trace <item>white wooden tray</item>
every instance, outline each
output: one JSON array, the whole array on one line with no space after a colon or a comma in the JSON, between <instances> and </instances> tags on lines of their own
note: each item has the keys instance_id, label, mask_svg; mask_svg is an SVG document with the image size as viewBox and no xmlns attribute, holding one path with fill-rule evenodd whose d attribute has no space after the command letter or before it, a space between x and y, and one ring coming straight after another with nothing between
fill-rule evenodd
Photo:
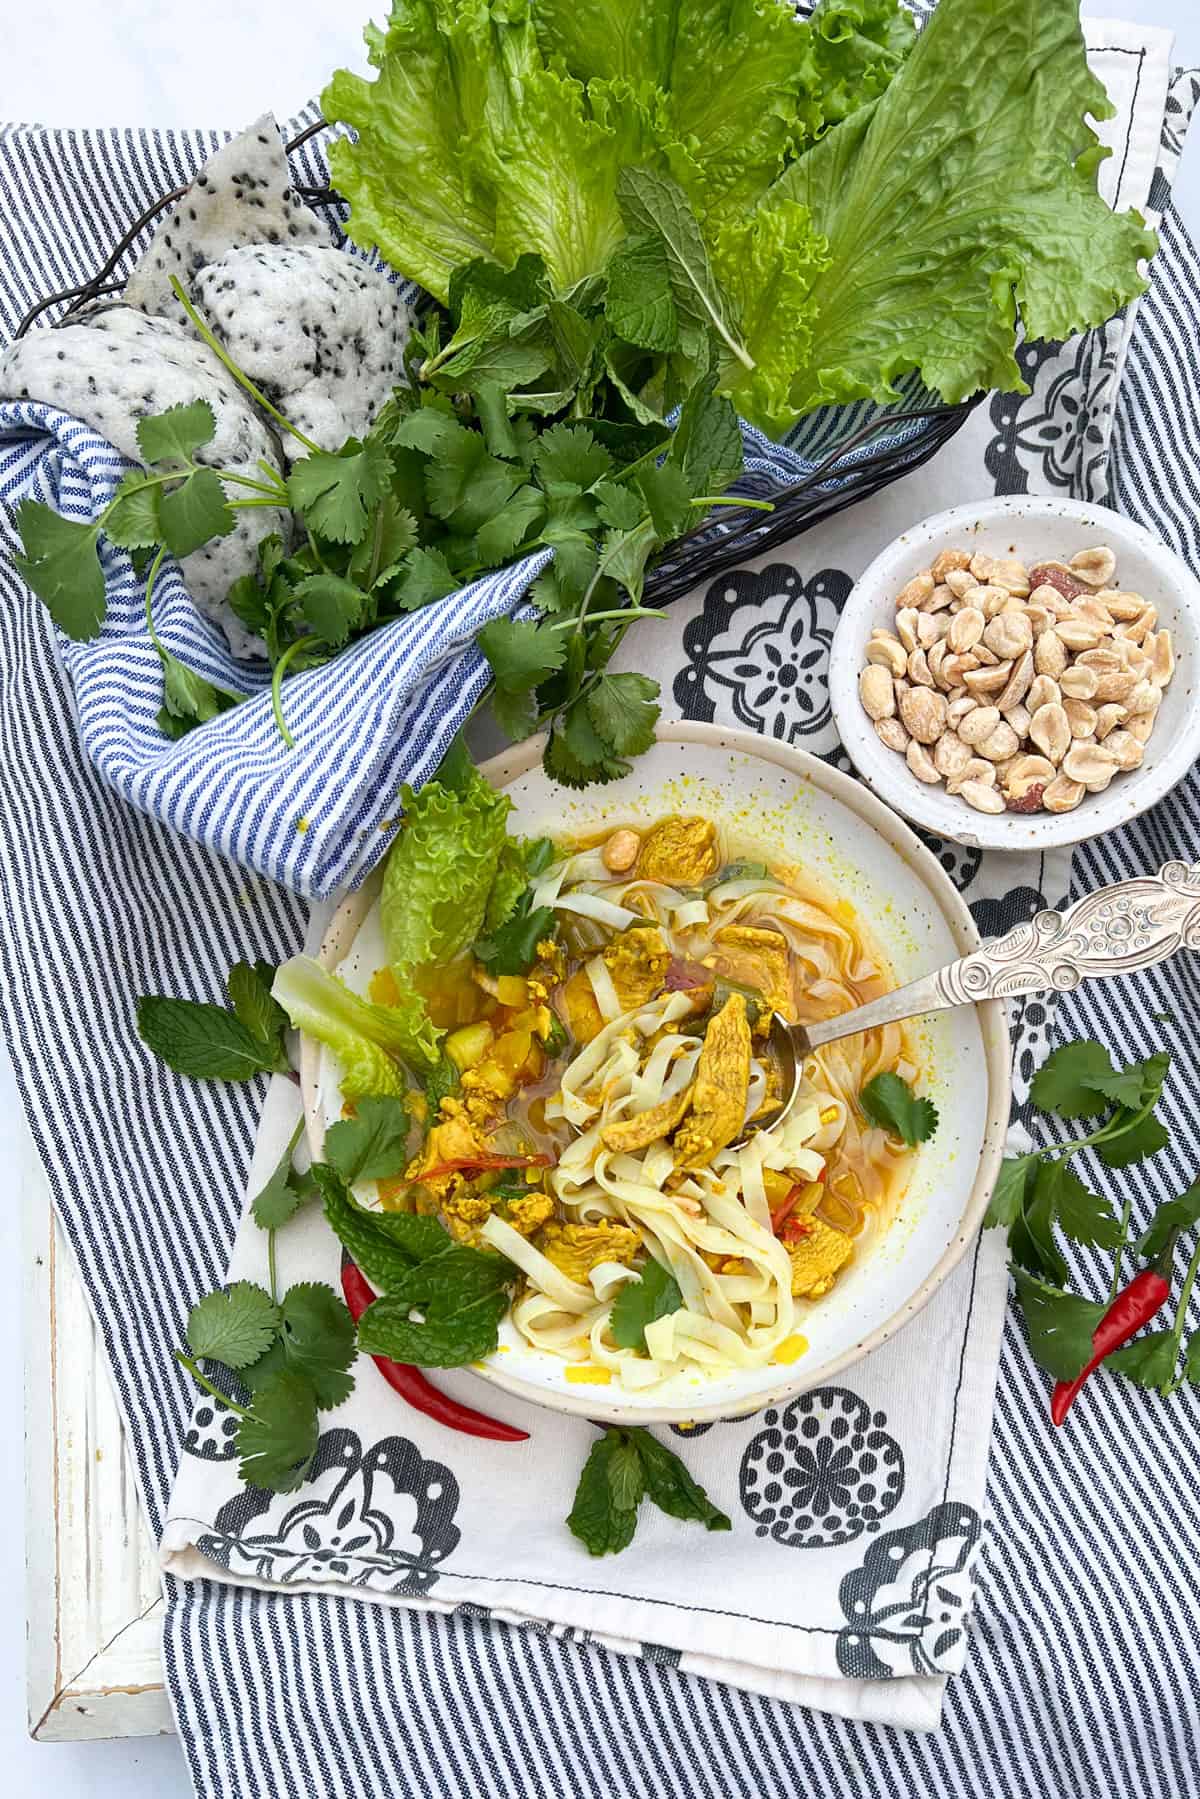
<instances>
[{"instance_id":1,"label":"white wooden tray","mask_svg":"<svg viewBox=\"0 0 1200 1799\"><path fill-rule=\"evenodd\" d=\"M28 1132L23 1129L19 1174L25 1255L25 1394L28 1610L27 1696L30 1733L41 1741L153 1735L173 1728L160 1665L162 1602L156 1555L138 1503L136 1485L101 1347L70 1252L53 1220L47 1185Z\"/></svg>"}]
</instances>

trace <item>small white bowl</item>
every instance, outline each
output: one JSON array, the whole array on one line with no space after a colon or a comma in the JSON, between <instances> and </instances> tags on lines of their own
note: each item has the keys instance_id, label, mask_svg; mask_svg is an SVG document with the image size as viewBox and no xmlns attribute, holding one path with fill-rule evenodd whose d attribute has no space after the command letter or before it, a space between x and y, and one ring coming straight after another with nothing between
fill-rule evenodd
<instances>
[{"instance_id":1,"label":"small white bowl","mask_svg":"<svg viewBox=\"0 0 1200 1799\"><path fill-rule=\"evenodd\" d=\"M885 802L933 834L973 847L1029 851L1077 843L1125 824L1170 792L1200 755L1200 707L1196 691L1200 668L1200 584L1181 559L1147 530L1109 509L1065 499L1030 496L1001 496L949 509L911 527L875 558L858 581L846 603L833 640L830 662L830 699L836 730L862 777ZM1117 557L1116 581L1122 589L1140 592L1158 608L1158 627L1170 629L1177 663L1139 769L1118 773L1103 794L1087 794L1076 809L1064 814L977 813L961 798L917 780L901 755L881 743L859 700L858 681L871 631L879 626L894 630L896 593L943 549L958 547L999 557L1014 556L1029 565L1041 560L1064 559L1095 544L1111 546Z\"/></svg>"},{"instance_id":2,"label":"small white bowl","mask_svg":"<svg viewBox=\"0 0 1200 1799\"><path fill-rule=\"evenodd\" d=\"M705 1377L685 1372L643 1393L578 1380L579 1371L557 1356L529 1347L506 1319L497 1351L473 1368L481 1378L524 1400L593 1418L638 1423L712 1420L745 1414L826 1382L895 1334L930 1298L956 1265L978 1230L998 1171L1009 1114L1010 1048L1003 1006L995 1001L934 1014L917 1026L925 1090L940 1110L938 1130L919 1155L895 1222L818 1303L801 1302L797 1329L808 1348L793 1362ZM973 950L979 936L964 902L935 859L902 822L859 784L817 759L773 739L703 724L660 726L655 743L623 781L575 795L550 782L541 768L542 739L529 739L489 763L482 772L514 800L513 826L529 835L578 836L623 823L642 825L672 811L701 812L719 821L729 836L806 868L814 878L852 905L864 930L885 952L900 984ZM360 992L386 958L373 882L346 898L330 925L319 958ZM302 1040L300 1073L310 1148L319 1160L327 1126L342 1115L341 1070L332 1054L307 1037ZM361 1197L372 1203L374 1186L366 1182Z\"/></svg>"}]
</instances>

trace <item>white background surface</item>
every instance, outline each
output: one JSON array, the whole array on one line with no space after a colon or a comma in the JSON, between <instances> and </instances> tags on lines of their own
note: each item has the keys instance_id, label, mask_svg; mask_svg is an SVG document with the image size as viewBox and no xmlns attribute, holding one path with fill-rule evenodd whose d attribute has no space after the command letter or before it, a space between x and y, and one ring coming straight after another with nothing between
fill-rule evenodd
<instances>
[{"instance_id":1,"label":"white background surface","mask_svg":"<svg viewBox=\"0 0 1200 1799\"><path fill-rule=\"evenodd\" d=\"M269 107L284 119L310 97L338 65L364 66L355 5L333 8L319 0L208 0L200 10L142 0L49 0L37 7L13 3L7 12L0 68L0 120L59 124L238 127ZM73 1745L35 1745L26 1736L25 1693L24 1493L17 1468L11 1459L0 1492L0 1766L5 1789L21 1799L36 1793L73 1799L183 1799L190 1788L180 1749L174 1738ZM7 1058L0 1051L0 1188L11 1202L0 1206L0 1379L4 1415L17 1430L21 1416L22 1335L19 1308L21 1253L18 1221L11 1203L16 1181L2 1179L17 1163L24 1127ZM1172 27L1176 33L1176 62L1200 66L1200 11L1193 0L1086 0L1086 13ZM1200 152L1194 142L1185 156L1175 198L1194 236L1200 229ZM246 1793L236 1799L271 1799Z\"/></svg>"}]
</instances>

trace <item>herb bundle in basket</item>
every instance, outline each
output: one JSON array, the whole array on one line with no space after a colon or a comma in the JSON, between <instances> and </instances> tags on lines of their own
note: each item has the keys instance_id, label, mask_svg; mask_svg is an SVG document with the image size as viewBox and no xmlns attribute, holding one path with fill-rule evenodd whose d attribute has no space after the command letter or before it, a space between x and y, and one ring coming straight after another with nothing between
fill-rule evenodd
<instances>
[{"instance_id":1,"label":"herb bundle in basket","mask_svg":"<svg viewBox=\"0 0 1200 1799\"><path fill-rule=\"evenodd\" d=\"M287 449L232 468L217 452L223 416L199 379L186 399L136 421L139 461L100 518L78 523L31 499L20 506L21 572L70 637L95 636L105 617L104 540L130 551L145 574L147 624L164 666L163 731L176 737L239 701L181 664L153 632L154 585L165 557L208 557L229 578L224 602L247 641L270 661L276 721L288 742L285 677L333 658L348 641L458 591L486 571L538 555L522 616L496 618L481 631L498 721L513 739L547 728L546 768L570 786L616 778L649 742L658 713L656 682L609 666L629 626L645 613L647 571L661 560L669 593L696 561L677 547L695 537L722 562L763 545L744 424L778 442L815 410L862 400L895 407L909 376L951 408L988 387L1021 389L1014 337L1061 338L1104 319L1142 288L1138 263L1154 246L1135 214L1113 215L1095 190L1100 149L1085 119L1111 110L1086 65L1075 0L943 0L919 40L899 0L823 0L805 22L782 0L617 0L602 10L560 0L397 0L387 29L367 31L375 80L338 73L321 98L326 118L357 133L330 146L331 179L349 207L347 233L436 301L406 337L402 381L373 342L369 307L342 341L336 381L369 367L376 389L305 424L292 410L277 357L258 368L266 244L198 299L188 266L173 276L172 319ZM0 362L0 392L22 377L23 344ZM305 246L275 252L302 269ZM243 563L212 555L226 539Z\"/></svg>"}]
</instances>

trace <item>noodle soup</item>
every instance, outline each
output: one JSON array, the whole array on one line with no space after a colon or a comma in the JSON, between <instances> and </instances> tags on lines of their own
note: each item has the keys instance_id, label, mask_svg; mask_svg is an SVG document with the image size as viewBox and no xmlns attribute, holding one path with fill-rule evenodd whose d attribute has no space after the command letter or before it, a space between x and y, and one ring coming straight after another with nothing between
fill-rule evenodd
<instances>
[{"instance_id":1,"label":"noodle soup","mask_svg":"<svg viewBox=\"0 0 1200 1799\"><path fill-rule=\"evenodd\" d=\"M801 1095L784 1122L772 1123L786 1095L766 1041L772 1013L805 1023L836 1016L894 986L888 964L845 907L790 867L757 858L753 844L727 842L709 819L672 815L636 832L624 827L594 841L559 845L533 887L531 913L555 920L527 976L491 976L470 956L434 973L425 996L461 1078L458 1093L443 1100L403 1181L383 1201L439 1212L454 1236L504 1253L523 1273L511 1323L529 1346L596 1369L631 1391L651 1388L678 1373L720 1373L788 1361L803 1321L875 1235L888 1229L911 1171L913 1151L865 1118L858 1096L881 1071L913 1081L919 1072L904 1027L892 1025L826 1047L805 1060Z\"/></svg>"}]
</instances>

